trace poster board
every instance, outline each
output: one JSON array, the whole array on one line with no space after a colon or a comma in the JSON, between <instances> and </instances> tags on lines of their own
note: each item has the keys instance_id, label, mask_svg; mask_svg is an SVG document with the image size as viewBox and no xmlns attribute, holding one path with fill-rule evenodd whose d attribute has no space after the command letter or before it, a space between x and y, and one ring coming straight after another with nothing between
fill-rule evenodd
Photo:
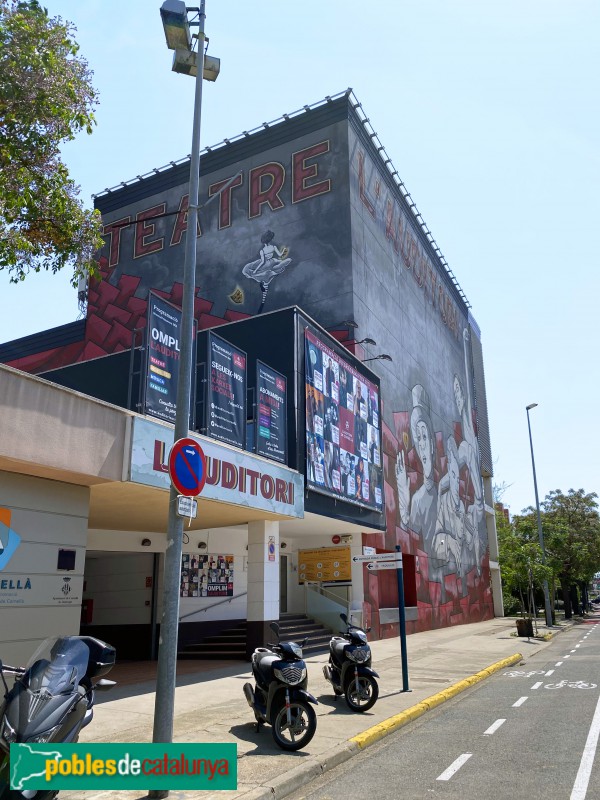
<instances>
[{"instance_id":1,"label":"poster board","mask_svg":"<svg viewBox=\"0 0 600 800\"><path fill-rule=\"evenodd\" d=\"M233 597L234 558L233 554L215 554L183 553L182 558L182 564L180 586L180 597Z\"/></svg>"},{"instance_id":2,"label":"poster board","mask_svg":"<svg viewBox=\"0 0 600 800\"><path fill-rule=\"evenodd\" d=\"M298 580L300 585L306 581L341 582L347 582L351 580L351 562L350 547L326 547L298 551Z\"/></svg>"}]
</instances>

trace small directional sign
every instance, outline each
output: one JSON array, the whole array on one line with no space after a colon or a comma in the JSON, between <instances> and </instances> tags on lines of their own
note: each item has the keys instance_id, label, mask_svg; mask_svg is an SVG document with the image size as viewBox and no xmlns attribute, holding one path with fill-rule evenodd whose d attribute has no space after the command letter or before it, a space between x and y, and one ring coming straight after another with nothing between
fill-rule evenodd
<instances>
[{"instance_id":1,"label":"small directional sign","mask_svg":"<svg viewBox=\"0 0 600 800\"><path fill-rule=\"evenodd\" d=\"M370 571L397 569L401 566L402 562L400 558L400 560L385 561L381 561L373 562L367 564L367 569Z\"/></svg>"},{"instance_id":2,"label":"small directional sign","mask_svg":"<svg viewBox=\"0 0 600 800\"><path fill-rule=\"evenodd\" d=\"M182 495L178 495L177 500L177 515L182 517L195 518L197 517L197 501L190 497Z\"/></svg>"},{"instance_id":3,"label":"small directional sign","mask_svg":"<svg viewBox=\"0 0 600 800\"><path fill-rule=\"evenodd\" d=\"M390 561L402 561L402 552L389 552L387 553L382 553L370 555L357 555L352 557L352 561L356 563L359 562L367 562Z\"/></svg>"}]
</instances>

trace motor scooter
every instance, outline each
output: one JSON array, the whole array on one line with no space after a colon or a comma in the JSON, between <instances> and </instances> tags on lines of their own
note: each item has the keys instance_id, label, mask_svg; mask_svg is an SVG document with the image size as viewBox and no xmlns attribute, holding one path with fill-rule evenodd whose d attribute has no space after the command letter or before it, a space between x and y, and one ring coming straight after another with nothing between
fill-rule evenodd
<instances>
[{"instance_id":1,"label":"motor scooter","mask_svg":"<svg viewBox=\"0 0 600 800\"><path fill-rule=\"evenodd\" d=\"M46 639L38 648L24 667L12 667L0 662L0 677L4 686L4 700L0 707L0 800L52 800L59 792L55 790L10 789L10 745L14 743L73 743L78 741L80 731L92 722L95 691L111 689L115 682L101 678L115 665L116 653L113 647L96 638L88 636L66 636ZM10 690L6 678L10 675L16 677Z\"/></svg>"},{"instance_id":2,"label":"motor scooter","mask_svg":"<svg viewBox=\"0 0 600 800\"><path fill-rule=\"evenodd\" d=\"M296 751L307 745L314 736L317 724L316 713L310 704L318 704L316 698L307 691L307 671L302 652L306 640L300 643L290 642L280 642L256 649L251 657L252 669L255 685L247 683L242 687L248 703L253 710L258 731L263 723L271 723L273 738L279 747L287 751ZM270 626L279 640L279 625L273 621Z\"/></svg>"},{"instance_id":3,"label":"motor scooter","mask_svg":"<svg viewBox=\"0 0 600 800\"><path fill-rule=\"evenodd\" d=\"M346 614L341 613L340 617L346 626L346 631L339 636L333 636L329 646L330 652L328 664L323 666L324 677L332 684L336 697L343 694L350 709L357 712L364 712L372 708L378 698L379 688L376 680L379 676L371 667L371 650L365 634L371 629L364 630L349 623Z\"/></svg>"}]
</instances>

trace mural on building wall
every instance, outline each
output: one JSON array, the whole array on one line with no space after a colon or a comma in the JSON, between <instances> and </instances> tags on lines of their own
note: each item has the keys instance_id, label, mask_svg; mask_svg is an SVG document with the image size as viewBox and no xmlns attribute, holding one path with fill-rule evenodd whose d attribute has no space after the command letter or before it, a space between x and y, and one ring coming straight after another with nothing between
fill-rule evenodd
<instances>
[{"instance_id":1,"label":"mural on building wall","mask_svg":"<svg viewBox=\"0 0 600 800\"><path fill-rule=\"evenodd\" d=\"M466 376L454 375L453 388L456 406L456 417L451 435L446 436L433 425L430 395L422 384L415 384L411 391L412 408L393 414L395 431L384 430L386 489L387 534L365 534L365 543L391 550L400 543L404 552L416 555L418 621L409 624L409 629L418 630L461 622L475 621L493 616L483 490L472 395L468 379L468 328L463 333ZM368 625L376 621L377 610L386 605L385 575L368 576L366 599Z\"/></svg>"},{"instance_id":2,"label":"mural on building wall","mask_svg":"<svg viewBox=\"0 0 600 800\"><path fill-rule=\"evenodd\" d=\"M244 276L259 283L262 295L261 305L256 313L260 314L264 308L270 284L275 277L283 273L292 261L288 256L289 248L284 246L280 249L272 242L275 235L273 231L268 230L261 236L261 247L258 259L246 264L242 270Z\"/></svg>"}]
</instances>

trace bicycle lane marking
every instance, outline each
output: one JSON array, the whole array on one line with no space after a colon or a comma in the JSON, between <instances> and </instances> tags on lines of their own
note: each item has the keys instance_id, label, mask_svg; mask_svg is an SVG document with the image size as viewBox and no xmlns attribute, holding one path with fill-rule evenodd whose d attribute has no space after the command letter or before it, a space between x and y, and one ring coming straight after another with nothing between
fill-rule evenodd
<instances>
[{"instance_id":1,"label":"bicycle lane marking","mask_svg":"<svg viewBox=\"0 0 600 800\"><path fill-rule=\"evenodd\" d=\"M465 753L460 756L442 773L438 776L436 780L441 781L448 781L468 760L472 755L472 753Z\"/></svg>"},{"instance_id":2,"label":"bicycle lane marking","mask_svg":"<svg viewBox=\"0 0 600 800\"><path fill-rule=\"evenodd\" d=\"M569 800L584 800L587 793L587 789L595 757L600 730L600 699L599 697L595 711L584 748L580 764L571 795Z\"/></svg>"}]
</instances>

